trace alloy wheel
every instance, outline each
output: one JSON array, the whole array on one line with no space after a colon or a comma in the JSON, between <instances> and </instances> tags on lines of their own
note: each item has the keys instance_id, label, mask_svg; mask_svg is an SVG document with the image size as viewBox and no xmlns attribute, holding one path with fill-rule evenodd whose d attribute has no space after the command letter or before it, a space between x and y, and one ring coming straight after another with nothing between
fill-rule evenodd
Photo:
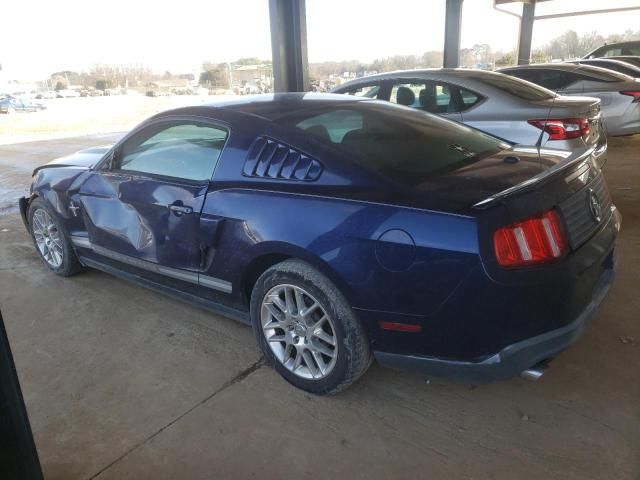
<instances>
[{"instance_id":1,"label":"alloy wheel","mask_svg":"<svg viewBox=\"0 0 640 480\"><path fill-rule=\"evenodd\" d=\"M273 287L263 298L260 317L263 333L271 350L280 363L291 372L304 379L317 380L324 378L331 372L337 360L338 346L336 331L332 320L320 303L308 292L295 285L284 284Z\"/></svg>"},{"instance_id":2,"label":"alloy wheel","mask_svg":"<svg viewBox=\"0 0 640 480\"><path fill-rule=\"evenodd\" d=\"M61 237L57 227L50 215L46 210L39 208L34 213L32 217L32 230L36 244L42 256L49 265L54 268L58 268L62 265L64 257L64 251Z\"/></svg>"}]
</instances>

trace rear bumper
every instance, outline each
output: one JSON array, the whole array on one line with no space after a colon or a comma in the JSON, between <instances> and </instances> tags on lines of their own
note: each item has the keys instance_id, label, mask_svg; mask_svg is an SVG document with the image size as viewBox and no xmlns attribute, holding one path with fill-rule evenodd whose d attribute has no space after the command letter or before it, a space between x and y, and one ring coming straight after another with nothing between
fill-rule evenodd
<instances>
[{"instance_id":1,"label":"rear bumper","mask_svg":"<svg viewBox=\"0 0 640 480\"><path fill-rule=\"evenodd\" d=\"M612 285L615 275L613 252L611 266L603 271L591 301L577 318L565 326L509 345L493 355L479 362L469 362L383 352L374 352L375 358L382 366L399 369L417 371L427 375L442 376L473 383L484 383L508 378L518 375L525 370L545 360L550 359L573 344L582 334Z\"/></svg>"}]
</instances>

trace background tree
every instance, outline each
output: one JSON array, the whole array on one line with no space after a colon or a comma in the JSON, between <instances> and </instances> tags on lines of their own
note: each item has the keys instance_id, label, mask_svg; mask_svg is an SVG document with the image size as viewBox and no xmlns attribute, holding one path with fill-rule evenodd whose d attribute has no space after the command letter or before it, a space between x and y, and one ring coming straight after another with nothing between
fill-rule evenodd
<instances>
[{"instance_id":1,"label":"background tree","mask_svg":"<svg viewBox=\"0 0 640 480\"><path fill-rule=\"evenodd\" d=\"M443 65L443 51L426 51L422 56L422 63L424 67L431 68L437 68Z\"/></svg>"},{"instance_id":2,"label":"background tree","mask_svg":"<svg viewBox=\"0 0 640 480\"><path fill-rule=\"evenodd\" d=\"M605 43L605 38L597 32L593 31L582 35L579 39L578 49L581 56L601 46Z\"/></svg>"},{"instance_id":3,"label":"background tree","mask_svg":"<svg viewBox=\"0 0 640 480\"><path fill-rule=\"evenodd\" d=\"M102 90L103 91L105 90L113 87L113 84L111 80L107 79L99 79L101 80L96 80L95 84L95 88L98 90Z\"/></svg>"},{"instance_id":4,"label":"background tree","mask_svg":"<svg viewBox=\"0 0 640 480\"><path fill-rule=\"evenodd\" d=\"M206 85L212 88L230 88L229 81L229 65L225 63L220 63L216 64L209 62L205 62L202 67L202 72L199 78L199 83L202 85Z\"/></svg>"},{"instance_id":5,"label":"background tree","mask_svg":"<svg viewBox=\"0 0 640 480\"><path fill-rule=\"evenodd\" d=\"M545 51L541 49L537 49L532 52L531 62L534 63L545 63L549 61L550 60L548 56L545 52Z\"/></svg>"},{"instance_id":6,"label":"background tree","mask_svg":"<svg viewBox=\"0 0 640 480\"><path fill-rule=\"evenodd\" d=\"M262 60L257 57L247 57L245 58L241 58L233 62L234 65L251 65L270 64L271 62L272 61L268 61Z\"/></svg>"},{"instance_id":7,"label":"background tree","mask_svg":"<svg viewBox=\"0 0 640 480\"><path fill-rule=\"evenodd\" d=\"M575 31L570 30L553 39L545 45L537 50L542 53L538 57L545 57L546 60L569 60L582 57L596 48L606 44L615 43L625 41L640 40L640 30L634 31L628 30L622 34L615 34L605 37L594 31L579 36Z\"/></svg>"},{"instance_id":8,"label":"background tree","mask_svg":"<svg viewBox=\"0 0 640 480\"><path fill-rule=\"evenodd\" d=\"M477 65L493 65L493 55L492 50L490 45L486 44L475 44L471 49L475 57Z\"/></svg>"},{"instance_id":9,"label":"background tree","mask_svg":"<svg viewBox=\"0 0 640 480\"><path fill-rule=\"evenodd\" d=\"M515 65L516 63L515 55L513 52L509 52L495 59L495 67L501 67Z\"/></svg>"}]
</instances>

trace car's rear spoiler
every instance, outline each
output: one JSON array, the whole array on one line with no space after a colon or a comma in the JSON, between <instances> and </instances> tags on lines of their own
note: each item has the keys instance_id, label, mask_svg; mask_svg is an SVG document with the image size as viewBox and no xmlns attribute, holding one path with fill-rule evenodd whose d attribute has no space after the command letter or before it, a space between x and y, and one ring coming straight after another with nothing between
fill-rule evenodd
<instances>
[{"instance_id":1,"label":"car's rear spoiler","mask_svg":"<svg viewBox=\"0 0 640 480\"><path fill-rule=\"evenodd\" d=\"M599 152L597 152L595 147L591 147L580 154L568 155L567 159L519 184L497 193L489 197L474 204L471 208L482 210L490 207L500 201L515 194L531 190L545 181L559 173L580 163L589 161L594 155L598 156ZM513 152L520 150L516 147Z\"/></svg>"}]
</instances>

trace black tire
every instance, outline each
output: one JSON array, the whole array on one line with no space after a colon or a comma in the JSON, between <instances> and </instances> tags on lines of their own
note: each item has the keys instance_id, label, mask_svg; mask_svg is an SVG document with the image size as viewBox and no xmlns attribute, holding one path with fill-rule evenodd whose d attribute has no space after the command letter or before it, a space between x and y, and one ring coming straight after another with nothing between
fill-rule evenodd
<instances>
[{"instance_id":1,"label":"black tire","mask_svg":"<svg viewBox=\"0 0 640 480\"><path fill-rule=\"evenodd\" d=\"M83 270L83 266L79 261L70 240L70 237L64 225L54 210L45 201L40 198L35 198L30 202L28 214L29 229L36 251L46 266L56 274L65 277L71 276ZM33 215L40 209L45 210L54 223L60 238L62 244L63 256L61 266L55 267L46 260L37 244L33 229Z\"/></svg>"},{"instance_id":2,"label":"black tire","mask_svg":"<svg viewBox=\"0 0 640 480\"><path fill-rule=\"evenodd\" d=\"M369 342L364 329L346 300L337 288L328 278L305 262L291 259L272 266L259 277L252 290L250 305L251 321L257 341L265 357L266 363L270 365L291 384L310 393L321 395L335 394L343 390L360 378L366 371L372 362L372 357ZM337 353L335 363L330 371L323 378L315 379L302 378L291 371L278 359L267 342L261 323L261 310L264 297L270 290L279 285L291 285L301 288L312 295L330 317L337 342Z\"/></svg>"}]
</instances>

